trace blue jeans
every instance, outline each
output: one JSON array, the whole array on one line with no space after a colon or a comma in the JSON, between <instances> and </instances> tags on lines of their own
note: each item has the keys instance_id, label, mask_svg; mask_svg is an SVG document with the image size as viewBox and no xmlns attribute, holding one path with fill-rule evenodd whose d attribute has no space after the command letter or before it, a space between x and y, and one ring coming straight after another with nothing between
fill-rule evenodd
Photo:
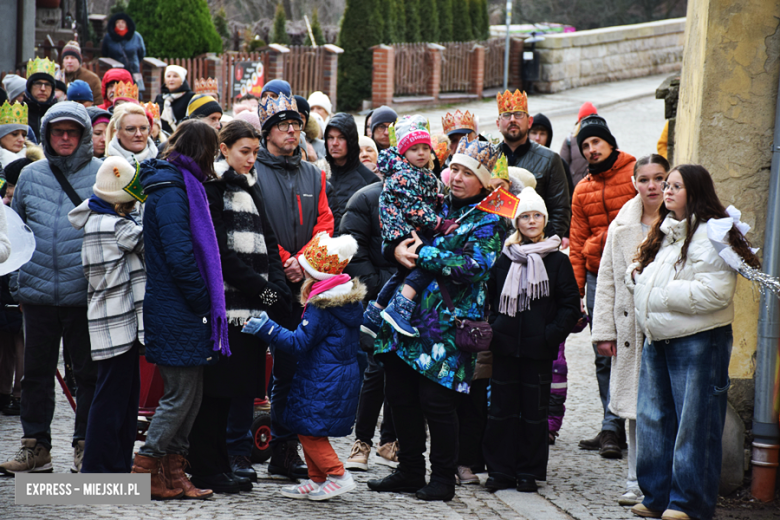
<instances>
[{"instance_id":1,"label":"blue jeans","mask_svg":"<svg viewBox=\"0 0 780 520\"><path fill-rule=\"evenodd\" d=\"M431 284L435 277L434 273L425 270L421 268L416 268L409 270L403 267L399 267L398 269L385 284L378 294L376 301L383 308L388 306L400 285L408 285L414 289L418 295Z\"/></svg>"},{"instance_id":2,"label":"blue jeans","mask_svg":"<svg viewBox=\"0 0 780 520\"><path fill-rule=\"evenodd\" d=\"M715 510L721 469L722 438L727 404L727 392L729 385L728 368L733 339L731 325L680 338L644 343L639 382L637 417L637 478L645 496L643 504L652 511L678 510L700 520L712 518Z\"/></svg>"},{"instance_id":3,"label":"blue jeans","mask_svg":"<svg viewBox=\"0 0 780 520\"><path fill-rule=\"evenodd\" d=\"M601 429L604 431L612 431L619 434L624 434L625 421L609 410L609 392L611 372L611 357L598 354L595 342L592 345L595 356L596 374L604 415ZM588 314L591 318L591 330L595 303L595 298L597 277L595 273L586 272L586 305Z\"/></svg>"}]
</instances>

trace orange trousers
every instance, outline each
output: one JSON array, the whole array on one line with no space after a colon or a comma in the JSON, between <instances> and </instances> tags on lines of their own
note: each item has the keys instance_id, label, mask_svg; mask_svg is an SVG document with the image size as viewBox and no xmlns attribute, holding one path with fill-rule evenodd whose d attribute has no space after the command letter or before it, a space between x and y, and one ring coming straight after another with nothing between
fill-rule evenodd
<instances>
[{"instance_id":1,"label":"orange trousers","mask_svg":"<svg viewBox=\"0 0 780 520\"><path fill-rule=\"evenodd\" d=\"M325 482L328 475L340 476L344 475L344 467L330 443L328 437L323 437L299 435L300 442L303 449L304 455L308 468L309 478L315 482L320 483Z\"/></svg>"}]
</instances>

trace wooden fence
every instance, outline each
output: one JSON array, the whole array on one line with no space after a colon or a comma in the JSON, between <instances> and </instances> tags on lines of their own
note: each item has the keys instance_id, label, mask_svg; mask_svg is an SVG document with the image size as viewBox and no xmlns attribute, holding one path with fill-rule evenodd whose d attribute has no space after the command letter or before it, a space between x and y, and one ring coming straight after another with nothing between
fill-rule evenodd
<instances>
[{"instance_id":1,"label":"wooden fence","mask_svg":"<svg viewBox=\"0 0 780 520\"><path fill-rule=\"evenodd\" d=\"M442 60L440 92L464 92L468 91L470 84L470 62L475 42L450 42L442 44L445 48L442 52Z\"/></svg>"},{"instance_id":2,"label":"wooden fence","mask_svg":"<svg viewBox=\"0 0 780 520\"><path fill-rule=\"evenodd\" d=\"M427 44L423 43L410 43L406 44L399 44L393 45L395 52L395 66L394 89L395 94L402 95L423 95L426 91L426 87L427 79L430 73L429 69Z\"/></svg>"},{"instance_id":3,"label":"wooden fence","mask_svg":"<svg viewBox=\"0 0 780 520\"><path fill-rule=\"evenodd\" d=\"M494 38L479 43L485 47L484 85L484 89L498 87L503 85L504 65L505 39L501 38ZM515 55L514 59L518 59Z\"/></svg>"},{"instance_id":4,"label":"wooden fence","mask_svg":"<svg viewBox=\"0 0 780 520\"><path fill-rule=\"evenodd\" d=\"M326 51L323 47L289 46L290 52L284 55L285 59L283 77L290 83L293 93L308 98L311 93L325 90L323 71Z\"/></svg>"}]
</instances>

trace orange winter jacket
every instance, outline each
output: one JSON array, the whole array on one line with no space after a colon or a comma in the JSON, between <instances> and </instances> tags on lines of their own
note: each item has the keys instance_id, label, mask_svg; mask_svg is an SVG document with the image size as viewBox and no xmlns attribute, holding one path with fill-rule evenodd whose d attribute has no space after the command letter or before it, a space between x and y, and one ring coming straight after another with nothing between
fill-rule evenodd
<instances>
[{"instance_id":1,"label":"orange winter jacket","mask_svg":"<svg viewBox=\"0 0 780 520\"><path fill-rule=\"evenodd\" d=\"M636 159L631 155L619 150L618 158L610 170L597 175L589 174L575 186L572 203L572 219L570 233L570 257L581 296L585 295L586 271L598 273L601 258L609 225L616 216L624 204L637 194L631 180Z\"/></svg>"}]
</instances>

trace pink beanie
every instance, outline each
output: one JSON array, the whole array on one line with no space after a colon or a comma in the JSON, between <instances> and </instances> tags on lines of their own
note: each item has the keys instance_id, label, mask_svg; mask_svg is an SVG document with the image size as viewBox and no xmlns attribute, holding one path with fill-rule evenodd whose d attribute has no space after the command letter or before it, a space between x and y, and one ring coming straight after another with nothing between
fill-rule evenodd
<instances>
[{"instance_id":1,"label":"pink beanie","mask_svg":"<svg viewBox=\"0 0 780 520\"><path fill-rule=\"evenodd\" d=\"M414 115L412 116L405 116L399 119L393 126L399 154L403 155L408 149L417 144L426 144L433 150L428 122L426 118L420 115Z\"/></svg>"},{"instance_id":2,"label":"pink beanie","mask_svg":"<svg viewBox=\"0 0 780 520\"><path fill-rule=\"evenodd\" d=\"M245 121L249 123L259 131L261 131L262 127L260 123L259 117L256 111L250 110L245 110L236 115L233 119Z\"/></svg>"}]
</instances>

